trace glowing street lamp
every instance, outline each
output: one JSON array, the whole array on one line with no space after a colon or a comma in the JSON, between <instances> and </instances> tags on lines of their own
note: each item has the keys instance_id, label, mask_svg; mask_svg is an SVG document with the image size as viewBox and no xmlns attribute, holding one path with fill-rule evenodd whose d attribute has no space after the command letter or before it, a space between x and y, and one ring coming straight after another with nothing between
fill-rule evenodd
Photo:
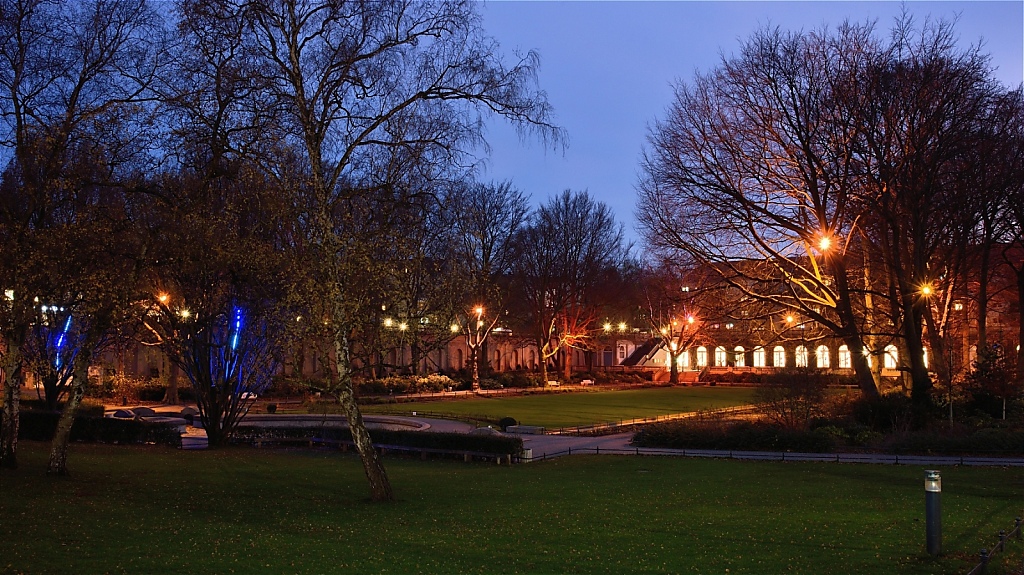
<instances>
[{"instance_id":1,"label":"glowing street lamp","mask_svg":"<svg viewBox=\"0 0 1024 575\"><path fill-rule=\"evenodd\" d=\"M627 326L625 322L620 322L618 326L618 330L621 332L623 332L626 330Z\"/></svg>"},{"instance_id":2,"label":"glowing street lamp","mask_svg":"<svg viewBox=\"0 0 1024 575\"><path fill-rule=\"evenodd\" d=\"M611 323L606 323L603 325L603 329L605 333L609 333L612 329L612 327Z\"/></svg>"}]
</instances>

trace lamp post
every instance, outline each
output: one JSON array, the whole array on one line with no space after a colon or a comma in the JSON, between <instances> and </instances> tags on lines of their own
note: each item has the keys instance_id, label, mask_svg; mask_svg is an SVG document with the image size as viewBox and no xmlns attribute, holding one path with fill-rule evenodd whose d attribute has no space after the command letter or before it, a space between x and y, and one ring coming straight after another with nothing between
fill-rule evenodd
<instances>
[{"instance_id":1,"label":"lamp post","mask_svg":"<svg viewBox=\"0 0 1024 575\"><path fill-rule=\"evenodd\" d=\"M935 557L941 553L941 483L940 470L925 470L925 482L926 540L927 553Z\"/></svg>"}]
</instances>

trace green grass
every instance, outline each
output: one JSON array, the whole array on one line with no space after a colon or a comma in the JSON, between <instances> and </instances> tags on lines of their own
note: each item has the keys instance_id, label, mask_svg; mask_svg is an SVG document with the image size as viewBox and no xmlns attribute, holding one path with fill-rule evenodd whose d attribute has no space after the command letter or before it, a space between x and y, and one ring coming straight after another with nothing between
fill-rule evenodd
<instances>
[{"instance_id":1,"label":"green grass","mask_svg":"<svg viewBox=\"0 0 1024 575\"><path fill-rule=\"evenodd\" d=\"M944 556L936 561L924 553L923 474L919 467L745 462L632 456L575 457L511 467L444 461L388 460L388 468L400 502L388 505L370 504L358 459L335 452L238 449L192 452L150 447L72 446L70 479L45 476L46 445L22 442L20 471L0 473L0 573L728 573L732 574L851 573L957 574L966 572L981 547L991 546L999 529L1011 527L1024 493L1024 469L943 468ZM1022 542L1012 541L1010 558L1019 563Z\"/></svg>"},{"instance_id":2,"label":"green grass","mask_svg":"<svg viewBox=\"0 0 1024 575\"><path fill-rule=\"evenodd\" d=\"M367 405L362 409L367 413L408 413L412 411L442 413L460 416L482 416L491 420L512 417L523 424L555 428L611 422L669 414L728 407L750 403L753 398L754 388L692 387L662 387L632 390L600 392L549 393L504 397L490 397L459 400L405 403L394 405Z\"/></svg>"}]
</instances>

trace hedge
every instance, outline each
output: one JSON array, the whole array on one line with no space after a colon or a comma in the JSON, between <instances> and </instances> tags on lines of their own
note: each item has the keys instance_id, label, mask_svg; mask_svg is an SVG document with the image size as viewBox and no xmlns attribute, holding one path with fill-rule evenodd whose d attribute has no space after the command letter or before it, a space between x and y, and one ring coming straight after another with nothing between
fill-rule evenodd
<instances>
[{"instance_id":1,"label":"hedge","mask_svg":"<svg viewBox=\"0 0 1024 575\"><path fill-rule=\"evenodd\" d=\"M175 447L181 447L181 437L176 425L172 424L78 415L75 419L71 429L70 440L76 441L125 444L150 443L169 445ZM33 411L28 410L20 412L19 439L42 441L51 441L54 435L60 416L60 412Z\"/></svg>"},{"instance_id":2,"label":"hedge","mask_svg":"<svg viewBox=\"0 0 1024 575\"><path fill-rule=\"evenodd\" d=\"M835 442L828 434L816 432L789 430L776 426L758 423L715 424L711 425L707 424L684 422L668 422L648 425L633 436L632 444L639 447L679 449L736 450L810 452L820 453L832 451Z\"/></svg>"},{"instance_id":3,"label":"hedge","mask_svg":"<svg viewBox=\"0 0 1024 575\"><path fill-rule=\"evenodd\" d=\"M508 454L517 455L522 452L523 446L522 439L517 437L478 435L466 434L374 429L368 431L374 444L457 451L470 451L500 455ZM351 441L351 433L347 427L286 427L240 426L233 435L235 442L253 443L259 440L311 438L316 437L336 441Z\"/></svg>"}]
</instances>

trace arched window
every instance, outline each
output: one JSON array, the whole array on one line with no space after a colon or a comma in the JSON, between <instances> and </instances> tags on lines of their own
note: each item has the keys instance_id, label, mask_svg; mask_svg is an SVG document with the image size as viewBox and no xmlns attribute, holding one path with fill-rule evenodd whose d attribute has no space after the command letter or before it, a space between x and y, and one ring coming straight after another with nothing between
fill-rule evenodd
<instances>
[{"instance_id":1,"label":"arched window","mask_svg":"<svg viewBox=\"0 0 1024 575\"><path fill-rule=\"evenodd\" d=\"M465 367L464 362L462 349L456 349L456 367L459 369Z\"/></svg>"},{"instance_id":2,"label":"arched window","mask_svg":"<svg viewBox=\"0 0 1024 575\"><path fill-rule=\"evenodd\" d=\"M703 346L697 347L696 356L696 363L698 368L702 368L708 365L707 349Z\"/></svg>"},{"instance_id":3,"label":"arched window","mask_svg":"<svg viewBox=\"0 0 1024 575\"><path fill-rule=\"evenodd\" d=\"M869 367L873 366L873 359L870 352L866 346L863 349L863 354L866 358Z\"/></svg>"},{"instance_id":4,"label":"arched window","mask_svg":"<svg viewBox=\"0 0 1024 575\"><path fill-rule=\"evenodd\" d=\"M926 369L929 368L929 363L928 352L927 348L922 349L923 355L923 359L924 365Z\"/></svg>"},{"instance_id":5,"label":"arched window","mask_svg":"<svg viewBox=\"0 0 1024 575\"><path fill-rule=\"evenodd\" d=\"M766 354L765 349L761 346L757 346L753 351L753 367L766 367Z\"/></svg>"},{"instance_id":6,"label":"arched window","mask_svg":"<svg viewBox=\"0 0 1024 575\"><path fill-rule=\"evenodd\" d=\"M886 369L897 369L898 365L898 352L896 346L891 344L884 349L884 362L883 367Z\"/></svg>"},{"instance_id":7,"label":"arched window","mask_svg":"<svg viewBox=\"0 0 1024 575\"><path fill-rule=\"evenodd\" d=\"M804 368L808 367L809 363L809 355L808 350L805 346L801 345L796 348L795 353L795 366Z\"/></svg>"},{"instance_id":8,"label":"arched window","mask_svg":"<svg viewBox=\"0 0 1024 575\"><path fill-rule=\"evenodd\" d=\"M785 349L781 346L775 346L773 349L773 366L777 368L782 368L786 366L786 356Z\"/></svg>"},{"instance_id":9,"label":"arched window","mask_svg":"<svg viewBox=\"0 0 1024 575\"><path fill-rule=\"evenodd\" d=\"M727 364L727 352L725 348L721 346L715 347L715 367L725 367Z\"/></svg>"},{"instance_id":10,"label":"arched window","mask_svg":"<svg viewBox=\"0 0 1024 575\"><path fill-rule=\"evenodd\" d=\"M826 369L830 368L830 351L828 347L824 345L822 345L817 348L815 353L816 357L816 364L819 369Z\"/></svg>"},{"instance_id":11,"label":"arched window","mask_svg":"<svg viewBox=\"0 0 1024 575\"><path fill-rule=\"evenodd\" d=\"M535 350L530 350L529 358L530 368L533 369L537 367ZM460 358L461 356L461 350L460 352Z\"/></svg>"},{"instance_id":12,"label":"arched window","mask_svg":"<svg viewBox=\"0 0 1024 575\"><path fill-rule=\"evenodd\" d=\"M689 350L684 350L679 356L677 361L679 368L684 369L689 367L690 363L689 359L690 353L689 355Z\"/></svg>"},{"instance_id":13,"label":"arched window","mask_svg":"<svg viewBox=\"0 0 1024 575\"><path fill-rule=\"evenodd\" d=\"M852 364L851 355L849 349L847 345L844 344L839 347L838 354L838 360L839 368L844 369L848 369L852 368Z\"/></svg>"},{"instance_id":14,"label":"arched window","mask_svg":"<svg viewBox=\"0 0 1024 575\"><path fill-rule=\"evenodd\" d=\"M735 361L734 365L737 367L745 367L745 349L741 346L736 346L734 350L735 354Z\"/></svg>"}]
</instances>

